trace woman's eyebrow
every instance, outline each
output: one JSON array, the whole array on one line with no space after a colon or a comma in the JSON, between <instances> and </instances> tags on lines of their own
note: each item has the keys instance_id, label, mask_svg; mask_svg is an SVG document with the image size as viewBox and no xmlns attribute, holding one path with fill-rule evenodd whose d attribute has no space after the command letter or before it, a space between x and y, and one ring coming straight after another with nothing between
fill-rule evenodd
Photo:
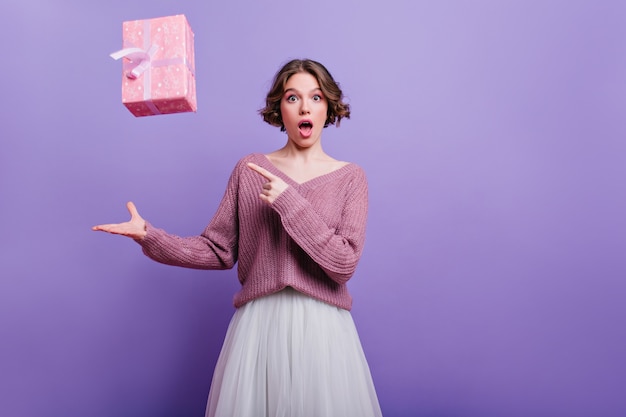
<instances>
[{"instance_id":1,"label":"woman's eyebrow","mask_svg":"<svg viewBox=\"0 0 626 417\"><path fill-rule=\"evenodd\" d=\"M285 90L284 93L291 92L295 92L299 94L300 94L300 91L295 88L292 87ZM315 88L310 91L311 93L314 92L318 91L322 92L321 88L317 87L318 88Z\"/></svg>"}]
</instances>

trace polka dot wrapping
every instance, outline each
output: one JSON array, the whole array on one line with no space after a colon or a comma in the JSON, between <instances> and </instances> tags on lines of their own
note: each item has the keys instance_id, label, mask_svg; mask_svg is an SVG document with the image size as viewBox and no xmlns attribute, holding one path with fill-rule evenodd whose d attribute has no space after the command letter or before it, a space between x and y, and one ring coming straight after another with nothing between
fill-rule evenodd
<instances>
[{"instance_id":1,"label":"polka dot wrapping","mask_svg":"<svg viewBox=\"0 0 626 417\"><path fill-rule=\"evenodd\" d=\"M138 63L127 58L123 60L122 89L122 102L135 117L197 111L197 104L195 78L194 36L191 28L184 14L151 19L128 21L123 22L123 48L137 47L147 51L151 46L156 45L156 51L152 57L149 68L135 79L126 76Z\"/></svg>"}]
</instances>

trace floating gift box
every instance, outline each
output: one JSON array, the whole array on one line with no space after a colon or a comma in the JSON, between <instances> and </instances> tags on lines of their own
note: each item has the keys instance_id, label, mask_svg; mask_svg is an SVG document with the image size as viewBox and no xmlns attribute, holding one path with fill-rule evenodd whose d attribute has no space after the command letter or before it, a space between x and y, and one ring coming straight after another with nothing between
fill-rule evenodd
<instances>
[{"instance_id":1,"label":"floating gift box","mask_svg":"<svg viewBox=\"0 0 626 417\"><path fill-rule=\"evenodd\" d=\"M195 82L194 43L193 33L184 14L158 18L123 22L123 49L110 55L115 59L123 59L122 103L137 117L154 115L197 111L197 106Z\"/></svg>"}]
</instances>

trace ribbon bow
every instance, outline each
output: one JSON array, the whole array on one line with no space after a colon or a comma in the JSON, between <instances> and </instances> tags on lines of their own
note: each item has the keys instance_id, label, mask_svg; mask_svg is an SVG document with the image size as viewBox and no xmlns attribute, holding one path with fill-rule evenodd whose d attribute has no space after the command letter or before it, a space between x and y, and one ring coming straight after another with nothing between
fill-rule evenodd
<instances>
[{"instance_id":1,"label":"ribbon bow","mask_svg":"<svg viewBox=\"0 0 626 417\"><path fill-rule=\"evenodd\" d=\"M126 76L131 79L136 79L151 66L151 61L158 49L158 45L152 45L146 50L136 47L126 48L110 54L113 59L118 60L124 57L128 58L133 65L134 65L130 71L126 73Z\"/></svg>"}]
</instances>

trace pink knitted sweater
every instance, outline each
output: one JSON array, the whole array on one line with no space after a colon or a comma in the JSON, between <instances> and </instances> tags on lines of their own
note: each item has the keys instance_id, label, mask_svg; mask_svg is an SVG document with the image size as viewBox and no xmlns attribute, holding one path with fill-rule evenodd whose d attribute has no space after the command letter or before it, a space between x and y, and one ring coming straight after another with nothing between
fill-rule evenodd
<instances>
[{"instance_id":1,"label":"pink knitted sweater","mask_svg":"<svg viewBox=\"0 0 626 417\"><path fill-rule=\"evenodd\" d=\"M240 159L231 175L224 196L212 220L199 236L179 237L147 224L147 235L139 242L147 256L161 263L199 269L230 269L238 262L238 275L242 288L234 297L234 307L239 307L252 300L281 290L289 286L300 292L346 310L351 310L352 300L345 285L354 273L364 245L367 210L367 183L364 171L356 164L348 164L337 170L299 184L279 170L263 154L252 154ZM247 162L253 162L283 179L290 186L281 193L271 206L261 200L259 196L266 179L246 166Z\"/></svg>"}]
</instances>

